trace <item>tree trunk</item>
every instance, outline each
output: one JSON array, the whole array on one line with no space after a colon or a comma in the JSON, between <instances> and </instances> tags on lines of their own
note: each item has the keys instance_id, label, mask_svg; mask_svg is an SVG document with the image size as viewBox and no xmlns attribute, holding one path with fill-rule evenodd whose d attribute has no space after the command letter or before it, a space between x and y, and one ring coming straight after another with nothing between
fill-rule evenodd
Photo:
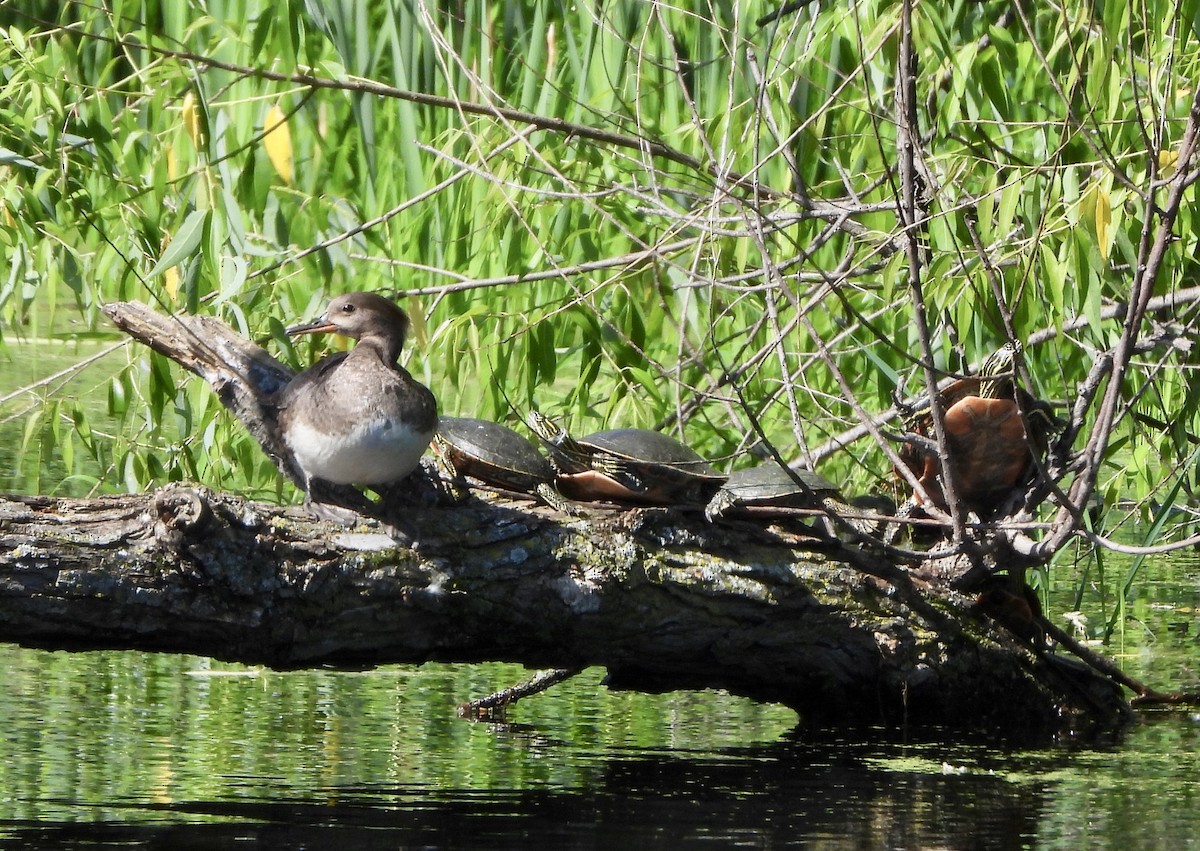
<instances>
[{"instance_id":1,"label":"tree trunk","mask_svg":"<svg viewBox=\"0 0 1200 851\"><path fill-rule=\"evenodd\" d=\"M150 494L92 499L0 498L0 640L53 649L121 648L190 653L279 668L315 666L361 667L389 663L516 661L534 667L606 667L609 686L647 691L716 688L793 707L809 722L842 724L925 723L1017 733L1054 731L1070 716L1111 726L1127 711L1118 688L1087 668L1050 654L1041 642L1018 638L980 614L973 602L940 583L929 584L871 554L802 530L806 527L734 522L708 524L698 510L590 508L577 518L522 501L474 500L452 507L408 508L405 524L420 531L416 549L397 542L385 524L368 518L353 529L311 519L300 509L258 503L179 484ZM288 370L211 319L161 317L139 304L120 304L105 309L121 327L206 378L275 459L287 465L263 399L289 378Z\"/></svg>"}]
</instances>

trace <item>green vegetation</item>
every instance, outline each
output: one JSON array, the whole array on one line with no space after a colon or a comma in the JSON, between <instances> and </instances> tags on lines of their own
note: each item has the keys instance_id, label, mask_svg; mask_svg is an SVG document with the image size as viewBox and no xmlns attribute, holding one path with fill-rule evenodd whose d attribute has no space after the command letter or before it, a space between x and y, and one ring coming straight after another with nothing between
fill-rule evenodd
<instances>
[{"instance_id":1,"label":"green vegetation","mask_svg":"<svg viewBox=\"0 0 1200 851\"><path fill-rule=\"evenodd\" d=\"M240 0L193 5L113 0L108 5L36 3L0 7L0 246L9 270L0 286L0 417L1 487L50 492L138 489L181 478L284 500L295 496L204 386L136 346L107 352L75 384L17 392L66 365L47 358L60 350L76 360L121 340L98 311L107 300L142 299L166 309L216 314L298 366L320 352L292 349L281 329L347 289L395 290L415 320L408 366L435 391L445 412L511 421L534 405L581 431L619 424L668 428L726 467L765 437L788 461L807 458L851 493L899 487L883 447L869 436L838 452L826 442L923 387L921 322L935 366L949 374L977 364L1011 333L1024 340L1033 389L1066 416L1094 366L1122 337L1118 306L1142 291L1180 301L1133 324L1133 341L1156 341L1117 361L1124 375L1092 469L1108 508L1131 498L1147 520L1152 503L1194 504L1200 383L1190 380L1198 226L1182 145L1200 71L1200 3L922 3L912 13L917 149L925 165L928 220L916 226L920 264L905 249L900 111L903 2L817 4L760 22L778 3L670 7L651 3L354 3ZM1090 440L1107 383L1096 375L1100 393L1084 413L1075 449ZM1137 288L1159 232L1174 235L1141 290ZM1159 536L1185 536L1191 524L1168 519ZM1109 532L1127 518L1114 509L1101 522Z\"/></svg>"}]
</instances>

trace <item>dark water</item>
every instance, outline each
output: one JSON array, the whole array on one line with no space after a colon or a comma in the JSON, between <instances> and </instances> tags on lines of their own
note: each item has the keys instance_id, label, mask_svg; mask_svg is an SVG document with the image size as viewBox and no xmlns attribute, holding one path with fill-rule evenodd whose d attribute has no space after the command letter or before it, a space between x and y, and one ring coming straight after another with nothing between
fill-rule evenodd
<instances>
[{"instance_id":1,"label":"dark water","mask_svg":"<svg viewBox=\"0 0 1200 851\"><path fill-rule=\"evenodd\" d=\"M793 713L708 692L648 697L608 692L592 670L514 708L508 727L457 720L454 703L522 677L521 668L497 665L383 669L365 674L254 671L192 658L123 653L63 654L0 647L5 684L0 710L5 720L0 746L0 844L4 847L145 847L204 848L254 841L273 847L450 848L826 847L835 848L1185 847L1200 835L1200 720L1184 712L1145 717L1118 743L1021 751L991 743L907 742L870 730L848 735L798 734Z\"/></svg>"}]
</instances>

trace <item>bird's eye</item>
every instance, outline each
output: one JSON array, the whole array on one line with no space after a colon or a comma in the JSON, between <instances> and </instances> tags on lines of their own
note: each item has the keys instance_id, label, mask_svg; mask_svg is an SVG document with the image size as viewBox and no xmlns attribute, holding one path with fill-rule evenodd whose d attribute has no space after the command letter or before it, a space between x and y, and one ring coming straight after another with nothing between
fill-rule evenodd
<instances>
[{"instance_id":1,"label":"bird's eye","mask_svg":"<svg viewBox=\"0 0 1200 851\"><path fill-rule=\"evenodd\" d=\"M352 314L355 310L355 305L348 303L343 305L341 309L344 314Z\"/></svg>"}]
</instances>

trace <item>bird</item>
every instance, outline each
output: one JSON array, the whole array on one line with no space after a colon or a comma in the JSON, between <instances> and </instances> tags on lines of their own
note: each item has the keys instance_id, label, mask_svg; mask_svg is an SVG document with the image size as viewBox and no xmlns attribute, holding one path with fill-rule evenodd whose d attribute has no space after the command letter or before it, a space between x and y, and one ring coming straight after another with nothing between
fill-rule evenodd
<instances>
[{"instance_id":1,"label":"bird","mask_svg":"<svg viewBox=\"0 0 1200 851\"><path fill-rule=\"evenodd\" d=\"M323 315L311 322L287 328L288 336L334 332L358 341L352 351L327 356L294 377L275 397L276 418L282 440L303 480L309 506L319 501L312 495L319 482L377 488L402 480L416 469L438 426L437 403L433 393L397 362L409 331L409 317L397 304L373 292L353 292L333 298Z\"/></svg>"}]
</instances>

